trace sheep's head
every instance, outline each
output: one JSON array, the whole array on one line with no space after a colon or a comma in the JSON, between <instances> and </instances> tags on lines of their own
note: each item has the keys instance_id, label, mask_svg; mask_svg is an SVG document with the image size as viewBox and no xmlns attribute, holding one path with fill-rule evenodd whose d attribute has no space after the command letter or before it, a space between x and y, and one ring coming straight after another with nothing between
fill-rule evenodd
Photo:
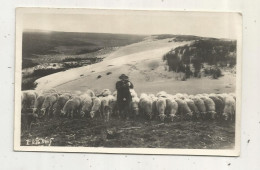
<instances>
[{"instance_id":1,"label":"sheep's head","mask_svg":"<svg viewBox=\"0 0 260 170\"><path fill-rule=\"evenodd\" d=\"M40 112L40 117L44 117L46 112L46 108L42 108Z\"/></svg>"},{"instance_id":2,"label":"sheep's head","mask_svg":"<svg viewBox=\"0 0 260 170\"><path fill-rule=\"evenodd\" d=\"M85 112L83 111L81 111L80 114L81 117L84 117L85 116Z\"/></svg>"},{"instance_id":3,"label":"sheep's head","mask_svg":"<svg viewBox=\"0 0 260 170\"><path fill-rule=\"evenodd\" d=\"M173 121L176 116L175 114L170 114L169 116L171 121Z\"/></svg>"},{"instance_id":4,"label":"sheep's head","mask_svg":"<svg viewBox=\"0 0 260 170\"><path fill-rule=\"evenodd\" d=\"M90 112L90 117L93 118L94 118L95 114L95 112L93 111Z\"/></svg>"},{"instance_id":5,"label":"sheep's head","mask_svg":"<svg viewBox=\"0 0 260 170\"><path fill-rule=\"evenodd\" d=\"M132 103L132 111L134 115L139 115L139 108L138 103Z\"/></svg>"},{"instance_id":6,"label":"sheep's head","mask_svg":"<svg viewBox=\"0 0 260 170\"><path fill-rule=\"evenodd\" d=\"M193 116L193 112L192 111L187 113L188 117L192 117Z\"/></svg>"},{"instance_id":7,"label":"sheep's head","mask_svg":"<svg viewBox=\"0 0 260 170\"><path fill-rule=\"evenodd\" d=\"M136 116L140 115L139 114L139 109L137 108L133 110L133 114Z\"/></svg>"},{"instance_id":8,"label":"sheep's head","mask_svg":"<svg viewBox=\"0 0 260 170\"><path fill-rule=\"evenodd\" d=\"M223 115L222 115L224 120L227 121L229 117L229 114L227 113L223 113Z\"/></svg>"},{"instance_id":9,"label":"sheep's head","mask_svg":"<svg viewBox=\"0 0 260 170\"><path fill-rule=\"evenodd\" d=\"M63 110L62 109L60 115L62 116L66 115L65 111Z\"/></svg>"},{"instance_id":10,"label":"sheep's head","mask_svg":"<svg viewBox=\"0 0 260 170\"><path fill-rule=\"evenodd\" d=\"M32 111L33 109L33 114L36 114L37 110L37 108L33 108Z\"/></svg>"},{"instance_id":11,"label":"sheep's head","mask_svg":"<svg viewBox=\"0 0 260 170\"><path fill-rule=\"evenodd\" d=\"M200 117L201 119L201 116L199 112L196 112L195 114L195 118L199 119Z\"/></svg>"},{"instance_id":12,"label":"sheep's head","mask_svg":"<svg viewBox=\"0 0 260 170\"><path fill-rule=\"evenodd\" d=\"M216 118L216 112L214 111L209 111L210 118L213 120Z\"/></svg>"},{"instance_id":13,"label":"sheep's head","mask_svg":"<svg viewBox=\"0 0 260 170\"><path fill-rule=\"evenodd\" d=\"M159 117L161 121L165 121L164 120L166 116L165 114L160 114Z\"/></svg>"}]
</instances>

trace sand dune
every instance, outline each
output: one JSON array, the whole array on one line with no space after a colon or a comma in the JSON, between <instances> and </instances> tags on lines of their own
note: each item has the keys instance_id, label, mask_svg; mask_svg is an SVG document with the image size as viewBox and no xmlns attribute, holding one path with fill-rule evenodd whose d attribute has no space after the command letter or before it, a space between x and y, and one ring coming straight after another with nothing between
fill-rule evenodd
<instances>
[{"instance_id":1,"label":"sand dune","mask_svg":"<svg viewBox=\"0 0 260 170\"><path fill-rule=\"evenodd\" d=\"M43 89L55 88L59 90L67 90L72 91L77 90L84 91L89 88L98 91L107 88L115 91L115 84L118 79L119 75L123 73L128 75L135 86L135 90L140 93L140 92L155 93L161 90L171 93L184 92L192 94L202 92L208 93L215 92L233 92L235 87L232 83L236 81L234 75L227 74L217 80L212 80L208 78L194 79L190 79L184 82L176 79L179 73L175 73L167 71L166 66L162 59L162 56L172 49L192 42L173 42L169 43L167 38L163 40L148 40L122 47L106 57L102 62L87 66L73 69L53 74L36 80L38 90Z\"/></svg>"},{"instance_id":2,"label":"sand dune","mask_svg":"<svg viewBox=\"0 0 260 170\"><path fill-rule=\"evenodd\" d=\"M127 65L131 65L132 64L155 59L162 63L162 56L170 50L178 46L182 45L187 43L168 43L167 39L161 40L151 42L147 41L137 43L127 46L120 48L116 51L108 56L104 61L91 65L83 67L71 69L66 71L53 74L36 80L37 85L37 89L53 88L62 84L78 79L82 74L92 76L90 75L112 70L115 71L116 67L120 73L126 73L124 69L119 67ZM153 47L157 45L157 49ZM136 52L133 51L136 50Z\"/></svg>"}]
</instances>

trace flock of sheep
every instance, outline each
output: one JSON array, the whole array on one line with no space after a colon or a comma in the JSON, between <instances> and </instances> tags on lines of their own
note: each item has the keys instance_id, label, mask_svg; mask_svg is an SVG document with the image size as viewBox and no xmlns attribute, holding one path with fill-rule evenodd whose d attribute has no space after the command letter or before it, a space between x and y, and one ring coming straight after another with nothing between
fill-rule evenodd
<instances>
[{"instance_id":1,"label":"flock of sheep","mask_svg":"<svg viewBox=\"0 0 260 170\"><path fill-rule=\"evenodd\" d=\"M125 111L126 117L143 117L147 119L154 119L158 118L162 121L168 119L172 121L175 119L218 119L234 121L235 116L236 102L235 94L231 93L215 94L201 94L193 95L181 94L179 93L174 95L168 94L163 91L160 92L155 95L142 93L139 96L132 88L131 91L132 100ZM86 92L78 92L72 93L64 92L62 93L55 90L51 90L39 92L33 90L23 91L21 98L22 103L21 108L22 113L32 112L32 116L40 118L57 116L78 117L85 117L87 116L92 118L97 117L103 118L105 122L108 122L111 116L115 115L120 117L122 113L119 113L117 105L117 92L111 93L110 89L104 89L101 94L97 95L91 90L87 90Z\"/></svg>"}]
</instances>

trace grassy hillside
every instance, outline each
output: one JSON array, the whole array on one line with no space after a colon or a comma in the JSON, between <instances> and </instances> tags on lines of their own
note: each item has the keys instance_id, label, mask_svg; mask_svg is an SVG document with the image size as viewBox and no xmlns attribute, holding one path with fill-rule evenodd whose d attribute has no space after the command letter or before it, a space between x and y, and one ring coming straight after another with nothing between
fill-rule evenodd
<instances>
[{"instance_id":1,"label":"grassy hillside","mask_svg":"<svg viewBox=\"0 0 260 170\"><path fill-rule=\"evenodd\" d=\"M28 73L24 70L23 78L22 83L22 89L25 90L36 88L35 87L34 81L39 78L58 72L77 67L80 67L102 61L102 56L110 53L119 47L127 45L138 42L143 40L144 36L138 35L109 34L103 33L84 33L62 32L46 32L38 30L36 33L36 31L28 30L23 33L23 39L22 46L23 44L22 55L22 69L29 68L29 70L33 69L34 71ZM57 63L62 64L62 68L46 68L43 66L47 64Z\"/></svg>"},{"instance_id":2,"label":"grassy hillside","mask_svg":"<svg viewBox=\"0 0 260 170\"><path fill-rule=\"evenodd\" d=\"M51 55L55 57L59 57L59 54L68 55L79 55L91 53L98 51L105 48L123 46L141 41L145 36L137 35L111 34L103 33L85 33L63 32L39 32L27 31L23 33L23 41L22 43L23 47L22 52L23 64L23 68L30 66L29 62L36 62L40 59L41 55Z\"/></svg>"}]
</instances>

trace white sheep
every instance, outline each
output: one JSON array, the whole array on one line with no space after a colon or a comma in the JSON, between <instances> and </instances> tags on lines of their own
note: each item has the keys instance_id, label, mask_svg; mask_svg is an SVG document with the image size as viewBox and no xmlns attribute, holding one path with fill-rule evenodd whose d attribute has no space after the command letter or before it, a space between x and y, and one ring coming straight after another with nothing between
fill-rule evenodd
<instances>
[{"instance_id":1,"label":"white sheep","mask_svg":"<svg viewBox=\"0 0 260 170\"><path fill-rule=\"evenodd\" d=\"M178 98L183 100L185 97L185 95L180 93L178 93L173 96L176 98Z\"/></svg>"},{"instance_id":2,"label":"white sheep","mask_svg":"<svg viewBox=\"0 0 260 170\"><path fill-rule=\"evenodd\" d=\"M206 107L207 112L210 118L211 119L215 119L216 115L216 109L215 104L213 100L206 96L201 97L202 101L203 100Z\"/></svg>"},{"instance_id":3,"label":"white sheep","mask_svg":"<svg viewBox=\"0 0 260 170\"><path fill-rule=\"evenodd\" d=\"M161 91L157 93L156 96L157 97L165 97L166 98L167 97L167 93L165 91Z\"/></svg>"},{"instance_id":4,"label":"white sheep","mask_svg":"<svg viewBox=\"0 0 260 170\"><path fill-rule=\"evenodd\" d=\"M71 95L66 93L65 94L61 94L58 98L56 103L54 104L52 108L53 108L53 113L55 116L60 115L61 115L61 111L66 103L71 97Z\"/></svg>"},{"instance_id":5,"label":"white sheep","mask_svg":"<svg viewBox=\"0 0 260 170\"><path fill-rule=\"evenodd\" d=\"M141 112L145 115L149 117L149 119L152 119L152 100L147 94L143 93L142 93L140 97L139 106Z\"/></svg>"},{"instance_id":6,"label":"white sheep","mask_svg":"<svg viewBox=\"0 0 260 170\"><path fill-rule=\"evenodd\" d=\"M108 89L104 89L101 94L103 97L110 95L111 95L111 91Z\"/></svg>"},{"instance_id":7,"label":"white sheep","mask_svg":"<svg viewBox=\"0 0 260 170\"><path fill-rule=\"evenodd\" d=\"M166 101L166 114L169 115L171 121L173 121L175 117L178 110L178 103L172 98L167 98Z\"/></svg>"},{"instance_id":8,"label":"white sheep","mask_svg":"<svg viewBox=\"0 0 260 170\"><path fill-rule=\"evenodd\" d=\"M197 118L201 118L199 117L204 118L205 118L207 110L206 111L206 107L204 101L198 97L197 95L192 99L194 103L198 109L199 110L199 114L195 116L197 116Z\"/></svg>"},{"instance_id":9,"label":"white sheep","mask_svg":"<svg viewBox=\"0 0 260 170\"><path fill-rule=\"evenodd\" d=\"M90 95L89 94L85 94L80 96L81 100L81 105L80 116L83 117L87 114L89 114L91 110L92 106L92 99Z\"/></svg>"},{"instance_id":10,"label":"white sheep","mask_svg":"<svg viewBox=\"0 0 260 170\"><path fill-rule=\"evenodd\" d=\"M140 100L137 96L131 99L133 100L130 102L130 113L132 113L133 117L136 118L139 114L139 104Z\"/></svg>"},{"instance_id":11,"label":"white sheep","mask_svg":"<svg viewBox=\"0 0 260 170\"><path fill-rule=\"evenodd\" d=\"M236 94L234 93L229 93L228 95L233 97L234 99L235 101L236 99Z\"/></svg>"},{"instance_id":12,"label":"white sheep","mask_svg":"<svg viewBox=\"0 0 260 170\"><path fill-rule=\"evenodd\" d=\"M225 99L225 104L224 111L222 117L223 115L224 120L229 120L233 121L235 118L236 105L236 101L234 100L233 96L230 96Z\"/></svg>"},{"instance_id":13,"label":"white sheep","mask_svg":"<svg viewBox=\"0 0 260 170\"><path fill-rule=\"evenodd\" d=\"M80 97L75 97L71 99L66 102L61 112L63 115L67 115L69 117L73 118L75 113L78 114L79 114L81 106L81 101Z\"/></svg>"},{"instance_id":14,"label":"white sheep","mask_svg":"<svg viewBox=\"0 0 260 170\"><path fill-rule=\"evenodd\" d=\"M44 95L39 95L36 100L34 104L33 113L35 115L39 115L40 114L40 110L44 101L46 96Z\"/></svg>"},{"instance_id":15,"label":"white sheep","mask_svg":"<svg viewBox=\"0 0 260 170\"><path fill-rule=\"evenodd\" d=\"M149 96L145 93L141 93L140 95L140 99L143 98L147 98Z\"/></svg>"},{"instance_id":16,"label":"white sheep","mask_svg":"<svg viewBox=\"0 0 260 170\"><path fill-rule=\"evenodd\" d=\"M210 94L209 97L211 99L214 101L217 115L217 118L221 118L220 117L223 112L225 104L224 101L223 101L218 97L216 96L218 95Z\"/></svg>"},{"instance_id":17,"label":"white sheep","mask_svg":"<svg viewBox=\"0 0 260 170\"><path fill-rule=\"evenodd\" d=\"M129 90L132 98L137 97L137 94L134 89L131 89Z\"/></svg>"},{"instance_id":18,"label":"white sheep","mask_svg":"<svg viewBox=\"0 0 260 170\"><path fill-rule=\"evenodd\" d=\"M92 98L93 105L92 106L90 114L91 118L95 118L94 117L97 112L102 113L100 112L101 104L101 99L97 97L93 97L95 98Z\"/></svg>"},{"instance_id":19,"label":"white sheep","mask_svg":"<svg viewBox=\"0 0 260 170\"><path fill-rule=\"evenodd\" d=\"M111 94L116 98L117 98L117 91L115 91Z\"/></svg>"},{"instance_id":20,"label":"white sheep","mask_svg":"<svg viewBox=\"0 0 260 170\"><path fill-rule=\"evenodd\" d=\"M109 105L110 97L108 96L104 97L100 97L101 103L101 114L102 116L100 117L104 117L105 122L108 122L109 121L110 113L111 110Z\"/></svg>"},{"instance_id":21,"label":"white sheep","mask_svg":"<svg viewBox=\"0 0 260 170\"><path fill-rule=\"evenodd\" d=\"M178 113L183 117L181 118L186 117L191 118L193 114L188 105L187 102L181 99L177 98L175 98L175 100L178 104Z\"/></svg>"},{"instance_id":22,"label":"white sheep","mask_svg":"<svg viewBox=\"0 0 260 170\"><path fill-rule=\"evenodd\" d=\"M87 94L91 97L95 97L95 93L91 90L89 89L84 93Z\"/></svg>"},{"instance_id":23,"label":"white sheep","mask_svg":"<svg viewBox=\"0 0 260 170\"><path fill-rule=\"evenodd\" d=\"M53 105L57 102L59 95L55 93L53 94L51 94L47 95L42 105L41 111L40 115L41 113L41 117L45 116L47 114L49 117L52 111L53 107Z\"/></svg>"},{"instance_id":24,"label":"white sheep","mask_svg":"<svg viewBox=\"0 0 260 170\"><path fill-rule=\"evenodd\" d=\"M156 103L158 99L158 97L157 97L153 94L149 94L148 97L150 97L152 101L152 114L155 115L156 115L157 112Z\"/></svg>"},{"instance_id":25,"label":"white sheep","mask_svg":"<svg viewBox=\"0 0 260 170\"><path fill-rule=\"evenodd\" d=\"M164 121L165 116L166 117L165 113L166 107L166 98L160 97L159 97L156 103L156 106L159 117L161 120L162 121Z\"/></svg>"},{"instance_id":26,"label":"white sheep","mask_svg":"<svg viewBox=\"0 0 260 170\"><path fill-rule=\"evenodd\" d=\"M199 111L197 107L192 99L186 98L185 100L188 105L190 109L193 113L193 116L197 118L199 118Z\"/></svg>"}]
</instances>

